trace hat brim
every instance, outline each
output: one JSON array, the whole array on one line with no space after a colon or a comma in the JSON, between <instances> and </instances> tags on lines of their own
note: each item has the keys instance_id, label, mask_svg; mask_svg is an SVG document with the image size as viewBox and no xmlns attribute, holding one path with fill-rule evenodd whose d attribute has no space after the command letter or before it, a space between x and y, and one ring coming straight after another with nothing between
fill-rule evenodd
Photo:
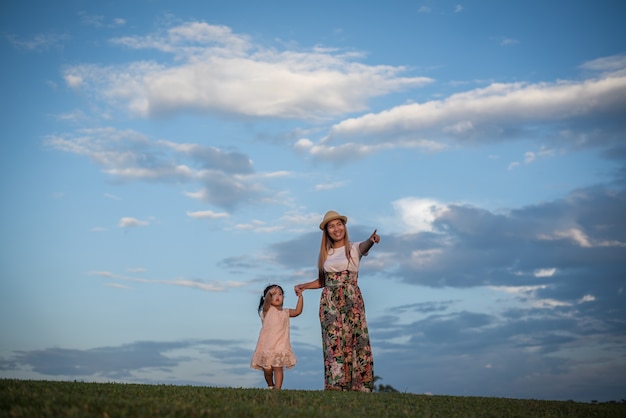
<instances>
[{"instance_id":1,"label":"hat brim","mask_svg":"<svg viewBox=\"0 0 626 418\"><path fill-rule=\"evenodd\" d=\"M330 222L337 219L341 219L342 220L344 224L346 224L348 220L346 216L341 215L337 215L331 216L327 218L326 218L321 222L319 226L321 230L324 230L326 225Z\"/></svg>"}]
</instances>

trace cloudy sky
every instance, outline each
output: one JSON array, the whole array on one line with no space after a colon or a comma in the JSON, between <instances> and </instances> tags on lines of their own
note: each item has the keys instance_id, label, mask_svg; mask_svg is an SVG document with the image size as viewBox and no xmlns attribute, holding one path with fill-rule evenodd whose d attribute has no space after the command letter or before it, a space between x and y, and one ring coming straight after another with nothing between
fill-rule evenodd
<instances>
[{"instance_id":1,"label":"cloudy sky","mask_svg":"<svg viewBox=\"0 0 626 418\"><path fill-rule=\"evenodd\" d=\"M133 382L264 388L263 374L248 367L260 325L256 310L262 288L273 282L286 289L285 307L295 307L294 284L314 279L321 234L317 226L327 209L346 213L351 240L363 240L376 228L382 240L363 261L360 278L374 350L375 375L402 392L587 401L623 400L626 392L626 5L623 1L468 0L267 2L249 1L4 1L0 7L1 135L0 378ZM306 291L304 314L292 320L292 341L299 363L285 375L285 389L323 389L320 329L317 314L320 290Z\"/></svg>"}]
</instances>

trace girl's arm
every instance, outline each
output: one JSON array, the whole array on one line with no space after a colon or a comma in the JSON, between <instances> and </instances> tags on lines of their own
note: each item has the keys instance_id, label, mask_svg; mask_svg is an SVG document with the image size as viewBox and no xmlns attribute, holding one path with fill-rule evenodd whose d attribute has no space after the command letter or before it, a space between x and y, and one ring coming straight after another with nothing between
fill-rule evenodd
<instances>
[{"instance_id":1,"label":"girl's arm","mask_svg":"<svg viewBox=\"0 0 626 418\"><path fill-rule=\"evenodd\" d=\"M368 240L364 241L359 244L359 250L361 254L365 254L371 249L374 244L380 242L380 237L377 233L377 230L374 230L374 231L371 235Z\"/></svg>"},{"instance_id":2,"label":"girl's arm","mask_svg":"<svg viewBox=\"0 0 626 418\"><path fill-rule=\"evenodd\" d=\"M269 309L270 308L272 299L276 291L277 291L276 288L271 288L264 297L263 312L264 316L266 314Z\"/></svg>"},{"instance_id":3,"label":"girl's arm","mask_svg":"<svg viewBox=\"0 0 626 418\"><path fill-rule=\"evenodd\" d=\"M302 313L303 309L303 296L302 291L298 292L297 291L298 297L298 301L295 309L290 309L289 312L289 316L292 317L296 317L300 315Z\"/></svg>"}]
</instances>

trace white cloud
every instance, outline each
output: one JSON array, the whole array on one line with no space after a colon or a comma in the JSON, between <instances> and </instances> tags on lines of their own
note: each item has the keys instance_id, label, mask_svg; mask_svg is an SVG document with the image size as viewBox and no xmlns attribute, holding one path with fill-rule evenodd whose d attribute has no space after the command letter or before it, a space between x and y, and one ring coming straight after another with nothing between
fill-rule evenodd
<instances>
[{"instance_id":1,"label":"white cloud","mask_svg":"<svg viewBox=\"0 0 626 418\"><path fill-rule=\"evenodd\" d=\"M142 36L115 38L112 43L135 49L156 49L173 55L173 65L139 62L115 66L80 65L69 67L64 75L72 87L78 86L77 80L82 80L81 87L112 104L122 106L139 116L148 117L192 109L208 113L223 112L252 116L311 119L365 110L369 99L390 93L422 86L433 81L426 77L402 77L405 67L384 65L374 66L362 64L356 61L362 55L316 49L304 52L298 51L268 49L252 43L248 36L234 33L226 26L211 25L204 22L189 22L159 33Z\"/></svg>"},{"instance_id":2,"label":"white cloud","mask_svg":"<svg viewBox=\"0 0 626 418\"><path fill-rule=\"evenodd\" d=\"M534 271L534 276L537 277L551 277L555 274L556 270L556 268L547 268L545 269L538 269Z\"/></svg>"},{"instance_id":3,"label":"white cloud","mask_svg":"<svg viewBox=\"0 0 626 418\"><path fill-rule=\"evenodd\" d=\"M76 123L87 120L85 112L81 109L76 109L76 110L55 115L55 118L60 121L67 122L72 122Z\"/></svg>"},{"instance_id":4,"label":"white cloud","mask_svg":"<svg viewBox=\"0 0 626 418\"><path fill-rule=\"evenodd\" d=\"M554 155L555 154L555 150L547 147L547 146L542 145L539 150L539 151L536 152L537 155L541 157L549 157Z\"/></svg>"},{"instance_id":5,"label":"white cloud","mask_svg":"<svg viewBox=\"0 0 626 418\"><path fill-rule=\"evenodd\" d=\"M512 162L507 166L508 170L512 170L518 167L521 164L518 162Z\"/></svg>"},{"instance_id":6,"label":"white cloud","mask_svg":"<svg viewBox=\"0 0 626 418\"><path fill-rule=\"evenodd\" d=\"M120 275L105 271L91 271L89 275L99 276L111 279L116 279L120 281L144 284L161 285L169 285L193 288L205 291L214 292L220 292L225 291L231 288L238 288L247 284L243 282L231 281L224 281L214 280L209 282L205 281L181 278L169 280L142 278ZM126 287L123 285L117 284L116 287ZM108 286L112 286L109 282Z\"/></svg>"},{"instance_id":7,"label":"white cloud","mask_svg":"<svg viewBox=\"0 0 626 418\"><path fill-rule=\"evenodd\" d=\"M547 288L547 285L535 285L533 286L489 286L488 288L498 291L516 295L528 296L529 295L534 296L537 290Z\"/></svg>"},{"instance_id":8,"label":"white cloud","mask_svg":"<svg viewBox=\"0 0 626 418\"><path fill-rule=\"evenodd\" d=\"M194 199L204 200L208 198L208 195L206 190L202 189L195 192L185 192L184 194L188 197Z\"/></svg>"},{"instance_id":9,"label":"white cloud","mask_svg":"<svg viewBox=\"0 0 626 418\"><path fill-rule=\"evenodd\" d=\"M612 56L599 58L591 61L586 62L580 66L581 68L594 71L610 72L619 71L624 71L626 68L626 54Z\"/></svg>"},{"instance_id":10,"label":"white cloud","mask_svg":"<svg viewBox=\"0 0 626 418\"><path fill-rule=\"evenodd\" d=\"M98 276L107 277L113 277L113 273L106 271L92 271L87 274Z\"/></svg>"},{"instance_id":11,"label":"white cloud","mask_svg":"<svg viewBox=\"0 0 626 418\"><path fill-rule=\"evenodd\" d=\"M567 307L572 306L572 303L553 299L536 299L531 304L534 308L551 309L561 307Z\"/></svg>"},{"instance_id":12,"label":"white cloud","mask_svg":"<svg viewBox=\"0 0 626 418\"><path fill-rule=\"evenodd\" d=\"M618 240L592 240L584 231L579 228L575 227L563 230L557 230L550 234L540 234L537 239L546 240L568 239L572 241L582 248L603 247L626 247L626 243Z\"/></svg>"},{"instance_id":13,"label":"white cloud","mask_svg":"<svg viewBox=\"0 0 626 418\"><path fill-rule=\"evenodd\" d=\"M500 45L504 46L508 46L515 45L520 43L520 41L515 39L509 38L504 38L500 40Z\"/></svg>"},{"instance_id":14,"label":"white cloud","mask_svg":"<svg viewBox=\"0 0 626 418\"><path fill-rule=\"evenodd\" d=\"M534 308L543 309L551 309L559 307L565 307L572 306L573 303L549 298L537 298L537 291L549 287L546 285L536 285L534 286L489 286L490 289L515 295L518 300Z\"/></svg>"},{"instance_id":15,"label":"white cloud","mask_svg":"<svg viewBox=\"0 0 626 418\"><path fill-rule=\"evenodd\" d=\"M416 250L411 252L410 257L409 265L413 266L414 268L418 268L426 266L437 261L437 257L443 253L443 250L439 249L430 249L426 250Z\"/></svg>"},{"instance_id":16,"label":"white cloud","mask_svg":"<svg viewBox=\"0 0 626 418\"><path fill-rule=\"evenodd\" d=\"M137 227L142 226L146 226L150 223L149 222L140 220L132 217L122 217L117 225L121 228Z\"/></svg>"},{"instance_id":17,"label":"white cloud","mask_svg":"<svg viewBox=\"0 0 626 418\"><path fill-rule=\"evenodd\" d=\"M87 156L102 168L103 172L115 178L131 181L157 181L171 184L200 183L199 191L184 193L189 197L204 200L211 204L230 209L242 202L261 201L279 194L266 189L262 182L290 176L290 172L283 170L259 173L254 173L251 159L245 154L235 151L228 151L215 147L189 143L176 143L165 140L153 140L137 131L129 130L118 130L108 127L92 129L82 129L70 134L49 136L45 141L46 145L61 151Z\"/></svg>"},{"instance_id":18,"label":"white cloud","mask_svg":"<svg viewBox=\"0 0 626 418\"><path fill-rule=\"evenodd\" d=\"M573 306L575 303L559 300L552 298L537 298L537 290L547 289L548 285L537 285L535 286L491 286L488 288L498 291L516 295L519 300L523 301L533 307L538 308L544 308L551 309L557 307L564 307ZM578 304L596 301L596 298L592 295L587 294L575 302ZM535 273L535 277L551 277L554 269L550 269L550 274L543 275Z\"/></svg>"},{"instance_id":19,"label":"white cloud","mask_svg":"<svg viewBox=\"0 0 626 418\"><path fill-rule=\"evenodd\" d=\"M97 28L113 28L126 25L126 19L122 18L114 18L109 24L105 20L105 16L99 15L91 15L84 12L78 12L81 20L81 24Z\"/></svg>"},{"instance_id":20,"label":"white cloud","mask_svg":"<svg viewBox=\"0 0 626 418\"><path fill-rule=\"evenodd\" d=\"M554 150L545 146L541 146L538 151L528 151L524 153L524 164L530 164L536 161L538 157L544 158L553 156L556 152ZM522 164L517 161L509 163L508 170L512 170L516 168Z\"/></svg>"},{"instance_id":21,"label":"white cloud","mask_svg":"<svg viewBox=\"0 0 626 418\"><path fill-rule=\"evenodd\" d=\"M272 233L286 229L284 225L269 225L265 222L260 220L253 220L248 223L240 223L235 225L235 229L259 233Z\"/></svg>"},{"instance_id":22,"label":"white cloud","mask_svg":"<svg viewBox=\"0 0 626 418\"><path fill-rule=\"evenodd\" d=\"M409 197L397 200L391 203L398 218L405 227L405 233L413 233L425 231L434 231L432 224L435 220L442 215L447 212L448 208L445 204L439 202L433 199Z\"/></svg>"},{"instance_id":23,"label":"white cloud","mask_svg":"<svg viewBox=\"0 0 626 418\"><path fill-rule=\"evenodd\" d=\"M524 163L528 164L534 161L536 157L535 153L533 152L526 152L524 155Z\"/></svg>"},{"instance_id":24,"label":"white cloud","mask_svg":"<svg viewBox=\"0 0 626 418\"><path fill-rule=\"evenodd\" d=\"M225 290L226 287L220 283L207 283L194 280L182 279L177 279L173 281L161 281L161 283L173 284L173 285L185 287L196 288L200 290L213 292ZM237 285L232 287L238 287L242 284Z\"/></svg>"},{"instance_id":25,"label":"white cloud","mask_svg":"<svg viewBox=\"0 0 626 418\"><path fill-rule=\"evenodd\" d=\"M586 294L588 295L583 296L579 301L579 303L583 303L595 301L597 299L592 295Z\"/></svg>"},{"instance_id":26,"label":"white cloud","mask_svg":"<svg viewBox=\"0 0 626 418\"><path fill-rule=\"evenodd\" d=\"M149 180L167 178L189 178L194 176L194 171L185 165L177 165L179 166L159 167L125 167L121 168L115 167L102 170L112 176L128 179L145 180Z\"/></svg>"},{"instance_id":27,"label":"white cloud","mask_svg":"<svg viewBox=\"0 0 626 418\"><path fill-rule=\"evenodd\" d=\"M219 56L243 57L253 47L247 35L233 34L229 27L222 25L212 25L202 22L187 22L160 32L144 36L128 36L111 39L111 43L134 49L154 49L170 53L175 53L180 58L200 55L204 52L211 52Z\"/></svg>"},{"instance_id":28,"label":"white cloud","mask_svg":"<svg viewBox=\"0 0 626 418\"><path fill-rule=\"evenodd\" d=\"M65 42L72 38L67 34L47 33L43 34L38 34L29 39L18 39L18 37L12 34L7 35L8 39L14 47L18 49L37 52L49 50L55 48L62 48Z\"/></svg>"},{"instance_id":29,"label":"white cloud","mask_svg":"<svg viewBox=\"0 0 626 418\"><path fill-rule=\"evenodd\" d=\"M119 283L105 283L105 286L114 288L125 289L129 289L130 287L126 285Z\"/></svg>"},{"instance_id":30,"label":"white cloud","mask_svg":"<svg viewBox=\"0 0 626 418\"><path fill-rule=\"evenodd\" d=\"M224 212L214 212L210 210L205 210L207 211L189 211L187 212L187 216L197 219L218 219L225 218L229 216L229 214Z\"/></svg>"},{"instance_id":31,"label":"white cloud","mask_svg":"<svg viewBox=\"0 0 626 418\"><path fill-rule=\"evenodd\" d=\"M336 182L320 183L315 185L315 190L331 190L333 189L345 187L348 183L349 182L343 181L334 181Z\"/></svg>"},{"instance_id":32,"label":"white cloud","mask_svg":"<svg viewBox=\"0 0 626 418\"><path fill-rule=\"evenodd\" d=\"M323 216L323 214L312 212L303 212L296 210L291 210L286 212L280 217L273 220L267 221L256 219L234 225L234 229L258 233L272 233L280 231L289 231L296 232L309 231L313 228L317 228L319 221Z\"/></svg>"},{"instance_id":33,"label":"white cloud","mask_svg":"<svg viewBox=\"0 0 626 418\"><path fill-rule=\"evenodd\" d=\"M64 78L66 82L70 87L75 88L79 87L83 82L83 78L77 75L70 74L66 74Z\"/></svg>"},{"instance_id":34,"label":"white cloud","mask_svg":"<svg viewBox=\"0 0 626 418\"><path fill-rule=\"evenodd\" d=\"M534 121L549 120L556 117L568 117L585 114L593 110L594 104L600 107L603 103L603 98L608 99L618 91L626 90L626 76L616 78L592 79L581 82L567 82L526 84L522 83L502 84L496 83L484 88L454 95L440 104L441 106L438 116L444 119L455 116L461 109L470 111L476 121L481 122L494 118L506 116L513 119ZM592 97L596 99L591 106L589 102Z\"/></svg>"},{"instance_id":35,"label":"white cloud","mask_svg":"<svg viewBox=\"0 0 626 418\"><path fill-rule=\"evenodd\" d=\"M443 127L443 132L449 133L460 134L472 131L474 128L473 123L470 121L460 121L452 125Z\"/></svg>"},{"instance_id":36,"label":"white cloud","mask_svg":"<svg viewBox=\"0 0 626 418\"><path fill-rule=\"evenodd\" d=\"M505 140L516 137L526 130L544 126L546 132L552 132L549 138L559 138L558 127L565 121L597 116L609 117L626 108L626 74L616 71L601 77L578 81L559 81L552 83L494 83L485 87L454 94L442 100L403 104L377 113L371 113L344 120L331 127L330 132L317 142L311 139L302 139L295 144L297 149L318 157L340 159L344 154L344 149L357 155L397 147L420 147L435 150L445 149L449 140L470 141L483 141ZM544 146L538 151L532 151L536 156L552 156L553 150ZM573 146L572 140L561 136L569 146ZM533 161L529 153L527 162ZM512 164L509 169L515 168L518 164ZM597 129L591 134L599 135ZM423 138L420 143L416 138Z\"/></svg>"},{"instance_id":37,"label":"white cloud","mask_svg":"<svg viewBox=\"0 0 626 418\"><path fill-rule=\"evenodd\" d=\"M340 163L366 157L383 151L387 151L399 148L415 148L430 152L442 151L447 147L444 145L433 141L425 140L408 140L391 142L382 142L378 144L365 144L352 142L335 145L327 144L323 142L316 144L307 139L300 139L294 145L296 151L310 154L313 158Z\"/></svg>"}]
</instances>

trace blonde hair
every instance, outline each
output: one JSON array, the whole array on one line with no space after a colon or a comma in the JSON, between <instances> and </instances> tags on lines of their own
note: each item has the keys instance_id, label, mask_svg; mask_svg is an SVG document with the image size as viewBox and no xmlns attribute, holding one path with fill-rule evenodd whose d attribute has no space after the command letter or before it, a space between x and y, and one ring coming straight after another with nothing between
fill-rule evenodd
<instances>
[{"instance_id":1,"label":"blonde hair","mask_svg":"<svg viewBox=\"0 0 626 418\"><path fill-rule=\"evenodd\" d=\"M332 245L333 242L328 233L327 226L324 226L324 231L323 229L318 262L318 279L323 287L325 281L324 268L324 264L328 257L329 252L333 248ZM342 220L341 222L343 223L345 232L344 241L344 249L346 257L348 261L348 266L351 262L350 252L351 248L347 228Z\"/></svg>"}]
</instances>

